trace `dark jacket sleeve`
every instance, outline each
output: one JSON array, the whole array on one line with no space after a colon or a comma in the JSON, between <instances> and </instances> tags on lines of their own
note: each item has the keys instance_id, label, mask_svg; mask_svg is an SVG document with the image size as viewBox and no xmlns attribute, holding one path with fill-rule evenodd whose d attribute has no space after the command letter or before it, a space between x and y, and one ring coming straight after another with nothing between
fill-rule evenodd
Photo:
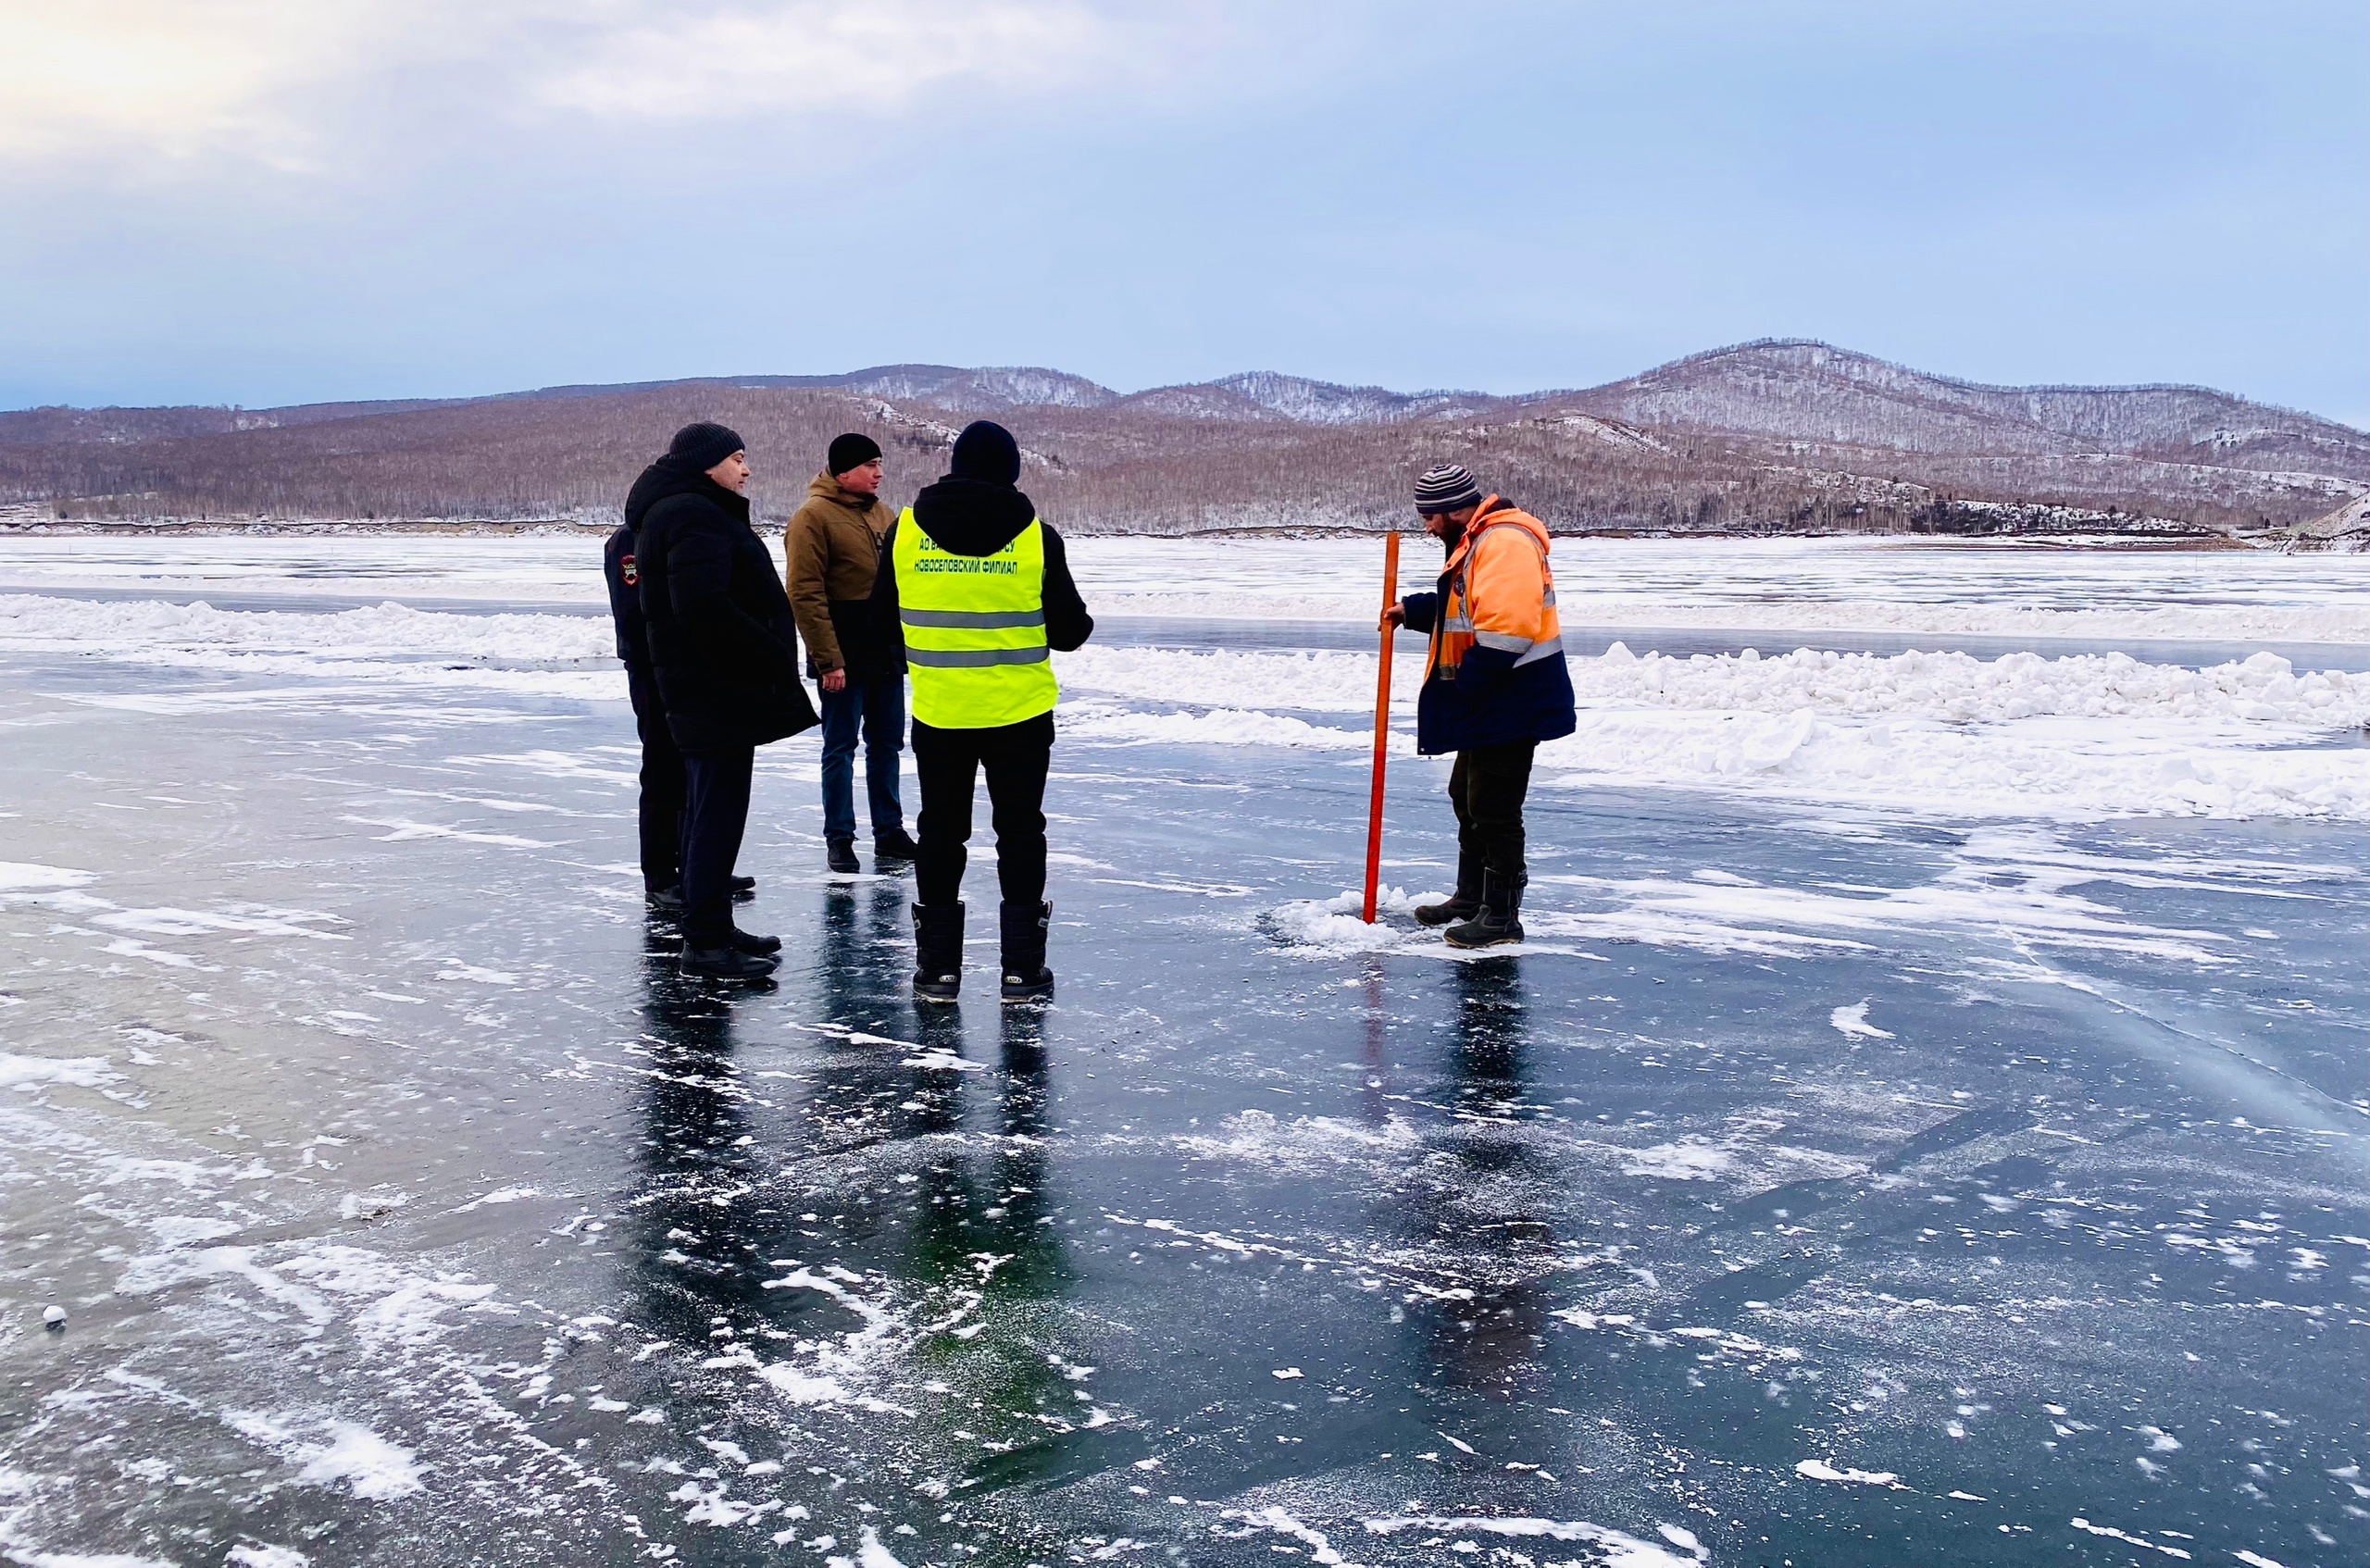
<instances>
[{"instance_id":1,"label":"dark jacket sleeve","mask_svg":"<svg viewBox=\"0 0 2370 1568\"><path fill-rule=\"evenodd\" d=\"M891 673L901 673L907 667L895 572L894 549L900 522L892 522L881 540L873 587L867 605L870 626L882 666Z\"/></svg>"},{"instance_id":2,"label":"dark jacket sleeve","mask_svg":"<svg viewBox=\"0 0 2370 1568\"><path fill-rule=\"evenodd\" d=\"M1402 601L1405 630L1428 636L1432 632L1438 612L1438 592L1422 592L1405 595Z\"/></svg>"},{"instance_id":3,"label":"dark jacket sleeve","mask_svg":"<svg viewBox=\"0 0 2370 1568\"><path fill-rule=\"evenodd\" d=\"M705 639L717 658L762 672L776 685L796 684L795 656L780 639L735 604L731 596L733 542L723 527L690 523L686 525L673 529L667 543L667 568L671 609L678 623L692 629L692 635Z\"/></svg>"},{"instance_id":4,"label":"dark jacket sleeve","mask_svg":"<svg viewBox=\"0 0 2370 1568\"><path fill-rule=\"evenodd\" d=\"M623 564L633 546L633 535L621 529L612 535L605 546L604 568L613 621L617 656L630 669L647 670L648 661L638 591L624 581Z\"/></svg>"},{"instance_id":5,"label":"dark jacket sleeve","mask_svg":"<svg viewBox=\"0 0 2370 1568\"><path fill-rule=\"evenodd\" d=\"M1048 641L1054 651L1070 652L1085 644L1093 630L1093 623L1067 566L1066 546L1058 533L1049 526L1042 527L1046 559L1043 598Z\"/></svg>"}]
</instances>

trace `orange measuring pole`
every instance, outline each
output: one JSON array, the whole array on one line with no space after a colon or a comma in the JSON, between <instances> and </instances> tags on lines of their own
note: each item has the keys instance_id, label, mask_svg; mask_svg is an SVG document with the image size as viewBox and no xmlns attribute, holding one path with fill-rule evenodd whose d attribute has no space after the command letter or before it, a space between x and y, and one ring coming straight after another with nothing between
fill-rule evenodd
<instances>
[{"instance_id":1,"label":"orange measuring pole","mask_svg":"<svg viewBox=\"0 0 2370 1568\"><path fill-rule=\"evenodd\" d=\"M1380 859L1395 628L1385 618L1381 624L1380 653L1375 726L1369 822L1364 890L1363 921L1371 925L1376 920ZM1393 530L1386 535L1383 605L1385 613L1397 603L1396 584L1401 534Z\"/></svg>"}]
</instances>

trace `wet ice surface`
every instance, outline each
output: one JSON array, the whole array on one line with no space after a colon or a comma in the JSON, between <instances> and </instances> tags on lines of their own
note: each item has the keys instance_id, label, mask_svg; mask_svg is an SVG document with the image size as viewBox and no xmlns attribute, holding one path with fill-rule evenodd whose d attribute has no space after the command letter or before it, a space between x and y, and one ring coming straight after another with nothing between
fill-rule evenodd
<instances>
[{"instance_id":1,"label":"wet ice surface","mask_svg":"<svg viewBox=\"0 0 2370 1568\"><path fill-rule=\"evenodd\" d=\"M1908 810L1847 790L1544 782L1533 798L1532 940L1521 954L1453 962L1403 911L1449 873L1441 764L1394 763L1389 917L1371 932L1343 912L1362 841L1363 755L1281 727L1351 731L1358 667L1228 666L1279 727L1207 743L1184 649L1079 686L1053 783L1057 1006L916 1014L903 877L822 877L811 738L767 749L744 866L765 884L743 923L791 940L778 990L723 994L670 977L630 871L631 728L597 663L541 665L393 618L377 645L304 657L242 631L137 659L19 643L6 652L0 780L0 1549L27 1562L106 1553L152 1563L957 1562L1804 1563L2364 1562L2364 1402L2366 828L2326 813L2273 821ZM991 963L992 881L974 868L973 955ZM1772 678L1726 661L1670 676L1731 690Z\"/></svg>"}]
</instances>

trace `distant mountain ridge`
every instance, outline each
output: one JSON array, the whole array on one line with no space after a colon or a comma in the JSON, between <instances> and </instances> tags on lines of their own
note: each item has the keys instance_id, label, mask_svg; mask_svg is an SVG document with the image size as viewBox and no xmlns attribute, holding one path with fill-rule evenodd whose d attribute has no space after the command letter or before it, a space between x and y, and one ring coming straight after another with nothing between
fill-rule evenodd
<instances>
[{"instance_id":1,"label":"distant mountain ridge","mask_svg":"<svg viewBox=\"0 0 2370 1568\"><path fill-rule=\"evenodd\" d=\"M1088 510L1083 526L1167 529L1316 521L1370 527L1402 508L1376 481L1436 456L1463 455L1568 507L1558 526L1689 529L1877 527L2068 512L2220 530L2292 527L2338 511L2370 488L2370 432L2200 386L1994 386L1929 374L1811 340L1765 340L1693 355L1603 386L1514 395L1349 386L1263 370L1126 394L1069 372L1037 367L878 366L834 375L721 377L617 385L556 386L486 397L243 409L39 409L0 413L0 500L52 503L63 515L169 516L218 511L331 516L485 516L597 511L678 408L767 423L792 451L827 425L872 425L910 452L943 445L962 420L991 416L1015 423L1050 488ZM538 496L480 470L488 442L553 450L548 492ZM616 454L585 450L595 429L615 431ZM1278 480L1246 494L1245 476L1271 468ZM398 477L396 450L418 458L412 477Z\"/></svg>"},{"instance_id":2,"label":"distant mountain ridge","mask_svg":"<svg viewBox=\"0 0 2370 1568\"><path fill-rule=\"evenodd\" d=\"M1999 387L1928 374L1813 341L1768 340L1694 355L1578 395L1635 423L1690 426L1794 439L1889 446L1909 451L2001 452L2016 442L2030 450L2168 454L2214 447L2228 467L2231 456L2276 450L2284 456L2333 456L2351 469L2370 454L2370 434L2320 417L2189 385Z\"/></svg>"}]
</instances>

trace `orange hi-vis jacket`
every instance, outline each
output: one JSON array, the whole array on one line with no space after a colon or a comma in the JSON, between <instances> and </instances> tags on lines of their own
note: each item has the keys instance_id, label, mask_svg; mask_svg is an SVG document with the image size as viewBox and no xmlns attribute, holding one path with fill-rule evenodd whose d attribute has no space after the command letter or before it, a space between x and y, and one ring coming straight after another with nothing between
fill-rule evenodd
<instances>
[{"instance_id":1,"label":"orange hi-vis jacket","mask_svg":"<svg viewBox=\"0 0 2370 1568\"><path fill-rule=\"evenodd\" d=\"M1402 606L1406 629L1430 636L1428 654L1417 714L1417 749L1428 756L1491 745L1553 740L1576 731L1576 702L1563 652L1547 532L1541 521L1491 495L1481 504L1453 551L1434 591L1406 595Z\"/></svg>"},{"instance_id":2,"label":"orange hi-vis jacket","mask_svg":"<svg viewBox=\"0 0 2370 1568\"><path fill-rule=\"evenodd\" d=\"M1512 668L1561 653L1560 625L1549 554L1549 537L1543 522L1492 495L1483 503L1445 566L1443 593L1429 645L1426 676L1453 679L1468 651L1477 646L1514 654Z\"/></svg>"}]
</instances>

